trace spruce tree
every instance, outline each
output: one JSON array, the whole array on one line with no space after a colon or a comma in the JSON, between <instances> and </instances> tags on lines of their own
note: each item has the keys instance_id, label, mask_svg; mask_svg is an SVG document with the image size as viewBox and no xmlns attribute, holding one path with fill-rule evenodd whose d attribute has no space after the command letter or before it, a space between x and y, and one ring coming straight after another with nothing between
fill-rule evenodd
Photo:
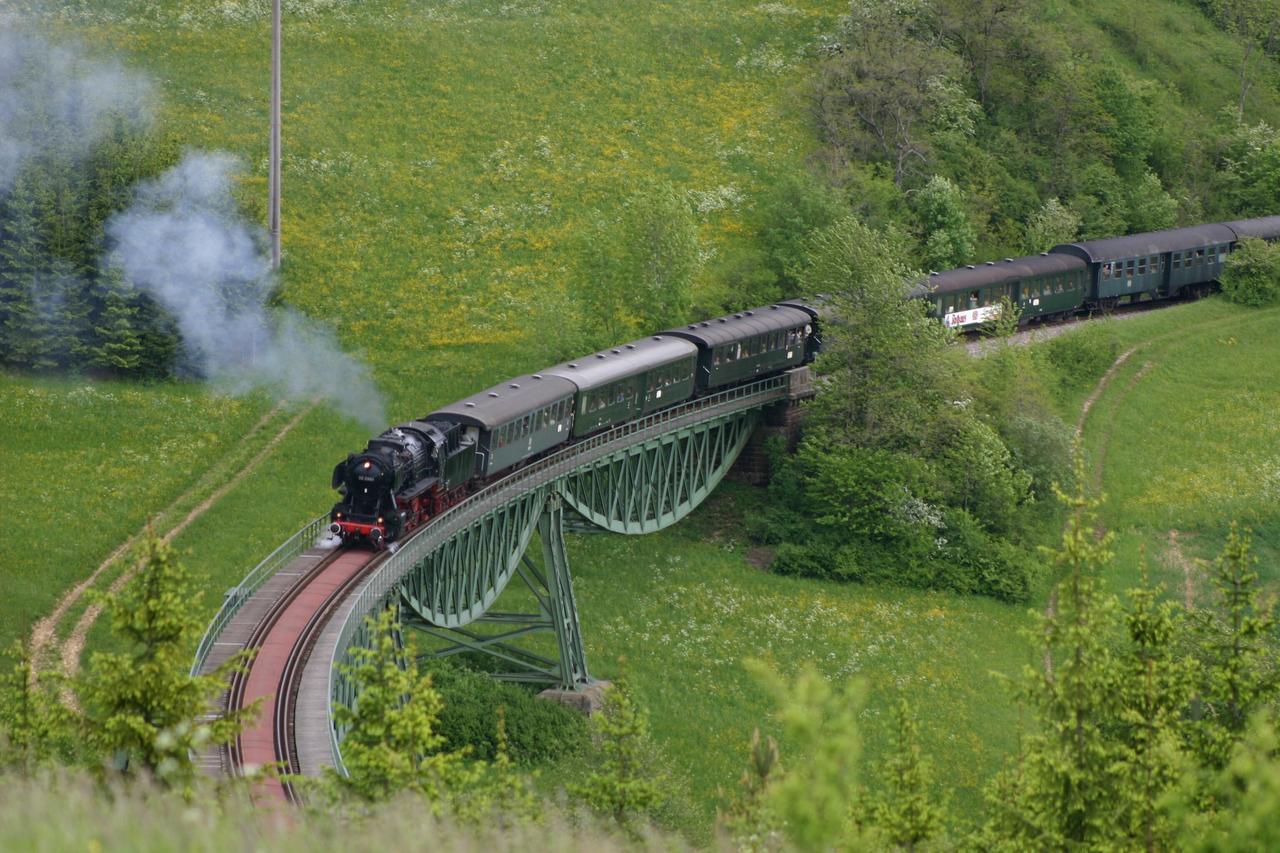
<instances>
[{"instance_id":1,"label":"spruce tree","mask_svg":"<svg viewBox=\"0 0 1280 853\"><path fill-rule=\"evenodd\" d=\"M1145 558L1141 566L1141 585L1128 591L1129 605L1125 613L1127 640L1118 658L1119 711L1117 768L1119 773L1121 818L1118 828L1124 833L1126 846L1152 851L1170 848L1174 831L1162 803L1175 786L1187 762L1178 736L1180 722L1194 682L1195 664L1176 653L1175 642L1181 627L1181 608L1173 601L1160 602L1161 588L1150 585Z\"/></svg>"},{"instance_id":2,"label":"spruce tree","mask_svg":"<svg viewBox=\"0 0 1280 853\"><path fill-rule=\"evenodd\" d=\"M437 731L437 720L443 704L429 673L420 673L412 649L402 650L397 639L395 614L390 608L366 621L373 648L353 647L354 662L343 667L343 675L355 684L358 697L354 707L336 706L334 721L348 730L341 747L347 775L332 774L331 780L338 791L367 802L383 801L405 790L423 794L438 814L451 809L451 795L479 783L482 766L469 767L463 763L463 752L443 752L444 737Z\"/></svg>"},{"instance_id":3,"label":"spruce tree","mask_svg":"<svg viewBox=\"0 0 1280 853\"><path fill-rule=\"evenodd\" d=\"M602 710L592 718L592 727L598 747L598 770L590 774L583 784L569 786L570 792L580 797L597 810L612 817L621 826L628 826L633 819L652 810L661 800L662 788L648 758L650 747L648 713L636 705L626 680L620 676L605 690Z\"/></svg>"},{"instance_id":4,"label":"spruce tree","mask_svg":"<svg viewBox=\"0 0 1280 853\"><path fill-rule=\"evenodd\" d=\"M89 362L98 367L121 375L136 375L140 370L143 360L143 340L135 327L139 312L132 292L124 283L118 268L109 268L102 276L98 287L103 307L94 328L94 338Z\"/></svg>"},{"instance_id":5,"label":"spruce tree","mask_svg":"<svg viewBox=\"0 0 1280 853\"><path fill-rule=\"evenodd\" d=\"M191 651L204 625L199 602L200 596L186 567L176 559L169 545L149 531L140 546L141 556L134 576L118 594L105 597L116 638L124 644L124 651L94 653L80 688L88 723L88 740L101 757L129 776L149 777L189 792L197 774L191 754L206 744L226 744L238 736L246 721L258 712L257 703L213 721L204 720L213 698L225 689L228 670L242 665L244 658L238 655L213 675L193 676L188 673Z\"/></svg>"},{"instance_id":6,"label":"spruce tree","mask_svg":"<svg viewBox=\"0 0 1280 853\"><path fill-rule=\"evenodd\" d=\"M1188 743L1203 766L1216 771L1224 767L1254 712L1274 702L1280 694L1280 676L1276 662L1277 622L1272 607L1261 605L1259 579L1251 549L1251 536L1247 530L1242 533L1233 522L1222 552L1208 568L1216 593L1213 605L1196 612L1194 639L1202 661L1191 718L1185 729Z\"/></svg>"},{"instance_id":7,"label":"spruce tree","mask_svg":"<svg viewBox=\"0 0 1280 853\"><path fill-rule=\"evenodd\" d=\"M895 709L895 736L891 751L880 769L880 786L877 799L870 816L883 841L898 849L912 851L919 849L940 835L944 825L944 809L932 800L929 791L932 781L930 766L921 749L917 722L907 702L901 699Z\"/></svg>"},{"instance_id":8,"label":"spruce tree","mask_svg":"<svg viewBox=\"0 0 1280 853\"><path fill-rule=\"evenodd\" d=\"M19 639L9 649L10 666L0 671L0 769L12 767L29 775L39 766L59 757L67 757L73 749L73 720L56 695L57 680L48 674L38 679L28 647Z\"/></svg>"},{"instance_id":9,"label":"spruce tree","mask_svg":"<svg viewBox=\"0 0 1280 853\"><path fill-rule=\"evenodd\" d=\"M1118 683L1108 636L1114 628L1115 600L1099 591L1098 570L1110 560L1110 534L1095 539L1094 510L1097 503L1084 496L1082 471L1077 470L1077 492L1070 496L1058 492L1071 513L1060 548L1052 554L1055 566L1066 575L1057 587L1056 607L1040 617L1040 627L1035 636L1042 642L1044 666L1027 668L1020 694L1035 713L1037 728L1026 740L1019 766L1006 772L994 785L1005 801L996 811L987 829L989 841L1013 848L1055 849L1105 846L1115 836L1120 781L1117 777L1118 750L1109 735L1114 716Z\"/></svg>"},{"instance_id":10,"label":"spruce tree","mask_svg":"<svg viewBox=\"0 0 1280 853\"><path fill-rule=\"evenodd\" d=\"M32 296L37 287L37 281L45 270L44 253L39 233L33 189L26 177L20 177L4 202L4 230L0 238L0 363L16 367L29 367L37 347L31 327L33 313Z\"/></svg>"}]
</instances>

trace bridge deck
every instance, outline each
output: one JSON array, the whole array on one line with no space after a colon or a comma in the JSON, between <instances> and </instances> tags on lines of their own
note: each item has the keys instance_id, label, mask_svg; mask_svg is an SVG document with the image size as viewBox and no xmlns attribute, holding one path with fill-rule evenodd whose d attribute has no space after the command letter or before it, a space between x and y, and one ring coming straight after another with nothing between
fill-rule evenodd
<instances>
[{"instance_id":1,"label":"bridge deck","mask_svg":"<svg viewBox=\"0 0 1280 853\"><path fill-rule=\"evenodd\" d=\"M239 609L227 624L212 647L200 670L201 675L211 674L237 653L245 649L250 639L271 609L290 592L299 578L305 575L331 552L325 549L312 548L302 553L281 570L264 582ZM230 776L229 760L224 748L208 747L202 751L199 760L200 771L211 776ZM218 698L209 716L221 716L227 709L228 692L224 691Z\"/></svg>"}]
</instances>

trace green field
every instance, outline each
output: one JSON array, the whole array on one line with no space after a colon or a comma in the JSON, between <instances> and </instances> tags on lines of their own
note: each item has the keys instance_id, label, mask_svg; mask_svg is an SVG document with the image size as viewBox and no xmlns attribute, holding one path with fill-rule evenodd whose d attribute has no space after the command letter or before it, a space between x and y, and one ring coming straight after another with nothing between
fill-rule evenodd
<instances>
[{"instance_id":1,"label":"green field","mask_svg":"<svg viewBox=\"0 0 1280 853\"><path fill-rule=\"evenodd\" d=\"M667 178L696 201L705 261L696 301L707 305L721 296L716 262L750 242L758 194L778 174L801 169L814 144L801 86L813 39L843 10L840 1L647 3L447 0L435 3L287 1L285 139L285 299L333 325L349 350L367 358L396 419L410 416L566 354L577 235L596 214L612 215L638 182ZM748 562L738 514L763 494L735 486L682 526L648 538L571 537L570 552L589 657L597 677L615 674L621 657L690 796L682 828L704 834L718 788L735 785L753 725L768 726L768 702L740 665L748 656L772 659L785 671L810 661L832 677L862 676L871 688L865 719L869 758L880 755L886 709L899 694L914 701L943 792L962 813L979 808L979 787L1016 743L1020 712L995 678L1032 658L1018 630L1032 624L1028 608L940 594L819 583L767 575ZM0 381L0 439L7 450L0 485L6 533L0 639L16 637L143 523L200 483L192 504L224 482L294 415L282 410L251 434L271 406L264 398L231 399L185 384L137 386L7 377ZM1125 348L1149 341L1117 375L1087 421L1086 449L1109 499L1103 518L1121 537L1115 587L1131 582L1136 549L1145 543L1156 573L1176 585L1185 573L1163 562L1174 528L1188 556L1211 556L1232 516L1256 527L1261 552L1273 558L1280 543L1275 371L1268 360L1280 313L1246 311L1212 300L1113 324ZM164 122L190 146L231 149L247 163L240 198L260 214L266 185L267 4L253 0L217 4L80 1L60 4L56 25L153 73L165 97ZM321 409L307 414L271 455L176 540L206 584L205 610L212 616L223 590L333 498L327 486L332 463L364 440L363 430ZM1214 97L1186 52L1159 44L1147 72L1176 78L1187 102L1203 109ZM1066 4L1053 10L1068 25L1077 14L1118 42L1143 36L1144 23L1121 10ZM1223 39L1178 2L1153 4L1211 56L1228 55ZM1071 422L1087 387L1062 404Z\"/></svg>"},{"instance_id":2,"label":"green field","mask_svg":"<svg viewBox=\"0 0 1280 853\"><path fill-rule=\"evenodd\" d=\"M1221 547L1231 520L1252 528L1263 580L1275 590L1280 576L1280 474L1280 378L1275 369L1275 343L1280 332L1280 309L1251 310L1232 306L1221 298L1114 325L1124 349L1136 347L1091 411L1086 436L1094 483L1106 497L1102 518L1117 537L1117 588L1135 583L1140 552L1145 551L1152 575L1182 600L1190 583L1191 600L1204 604L1206 591L1197 559L1212 559Z\"/></svg>"}]
</instances>

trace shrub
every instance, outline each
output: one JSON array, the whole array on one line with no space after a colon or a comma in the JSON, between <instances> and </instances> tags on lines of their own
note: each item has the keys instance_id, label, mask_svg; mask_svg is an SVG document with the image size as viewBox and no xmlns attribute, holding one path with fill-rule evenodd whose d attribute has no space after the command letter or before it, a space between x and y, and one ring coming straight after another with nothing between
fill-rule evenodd
<instances>
[{"instance_id":1,"label":"shrub","mask_svg":"<svg viewBox=\"0 0 1280 853\"><path fill-rule=\"evenodd\" d=\"M456 750L470 746L470 757L487 760L496 758L498 743L496 721L499 707L504 709L506 734L510 759L517 764L530 765L554 759L583 748L587 737L586 721L581 713L557 703L538 699L530 689L519 685L497 681L488 674L468 669L449 660L433 660L428 665L435 688L444 702L436 723L437 732L444 738L443 750Z\"/></svg>"},{"instance_id":2,"label":"shrub","mask_svg":"<svg viewBox=\"0 0 1280 853\"><path fill-rule=\"evenodd\" d=\"M791 542L783 542L777 547L771 567L772 571L782 575L789 575L805 577L830 578L835 572L836 560L834 551L826 546L812 543L802 544Z\"/></svg>"},{"instance_id":3,"label":"shrub","mask_svg":"<svg viewBox=\"0 0 1280 853\"><path fill-rule=\"evenodd\" d=\"M1029 598L1033 581L1038 573L1037 563L1020 548L987 533L973 517L960 509L947 512L945 528L939 540L939 548L933 560L938 572L931 586L961 592L982 594L1006 601L1025 601Z\"/></svg>"},{"instance_id":4,"label":"shrub","mask_svg":"<svg viewBox=\"0 0 1280 853\"><path fill-rule=\"evenodd\" d=\"M1060 392L1080 389L1092 385L1110 368L1119 353L1119 342L1109 324L1095 322L1058 336L1045 343L1040 349L1054 383Z\"/></svg>"},{"instance_id":5,"label":"shrub","mask_svg":"<svg viewBox=\"0 0 1280 853\"><path fill-rule=\"evenodd\" d=\"M1280 245L1274 245L1257 238L1247 237L1242 239L1234 252L1228 257L1221 279L1222 289L1227 298L1236 303L1258 307L1274 303L1280 295Z\"/></svg>"}]
</instances>

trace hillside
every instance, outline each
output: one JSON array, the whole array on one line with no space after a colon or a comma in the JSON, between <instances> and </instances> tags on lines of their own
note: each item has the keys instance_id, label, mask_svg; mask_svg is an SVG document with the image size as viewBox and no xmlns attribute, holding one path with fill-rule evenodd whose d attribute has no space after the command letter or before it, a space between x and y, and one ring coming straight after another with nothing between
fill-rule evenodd
<instances>
[{"instance_id":1,"label":"hillside","mask_svg":"<svg viewBox=\"0 0 1280 853\"><path fill-rule=\"evenodd\" d=\"M711 0L653 3L457 0L430 3L293 0L286 5L284 301L333 326L346 350L365 359L398 420L573 353L582 343L577 288L585 233L622 215L625 200L648 181L666 180L691 199L702 257L691 304L708 313L733 300L734 266L755 250L765 201L782 179L807 172L819 146L809 106L816 43L847 7L839 2L758 3ZM879 758L886 711L899 693L911 698L924 720L925 744L957 812L980 807L980 787L1017 743L1018 709L990 673L1012 674L1026 659L1027 607L884 587L836 586L763 574L746 560L740 513L763 498L754 490L734 488L680 528L649 538L575 537L571 552L593 674L608 677L624 657L663 746L689 787L680 828L704 831L718 789L735 783L751 729L767 717L767 701L741 668L743 657L771 657L789 669L809 660L831 676L860 675L871 683L868 758ZM0 569L9 597L0 610L0 641L20 636L151 517L167 532L201 499L228 488L174 540L206 582L206 610L277 542L328 506L330 466L367 437L363 428L326 410L283 409L260 397L231 400L189 384L128 385L6 376L3 445L22 449L0 473L1 507L24 549ZM1274 312L1247 315L1215 301L1127 322L1117 331L1127 346L1153 340L1119 375L1087 423L1086 440L1098 469L1129 567L1140 543L1153 555L1174 551L1173 530L1186 558L1213 554L1228 514L1248 516L1272 555L1280 549L1271 486L1239 484L1275 453L1264 421L1277 393L1266 378ZM246 165L236 193L246 209L263 219L266 179L267 2L230 0L215 6L176 0L78 0L60 5L44 22L151 74L163 96L162 121L187 146L231 151ZM1238 48L1190 4L1174 0L1135 5L1081 0L1048 5L1043 20L1063 42L1154 82L1177 127L1212 123L1230 96ZM1260 87L1249 118L1280 124L1280 94ZM1158 412L1170 443L1122 438L1148 434ZM239 481L232 479L277 434L281 441ZM1143 493L1135 472L1157 472L1158 495ZM1179 404L1188 385L1213 392L1194 406ZM1204 472L1230 460L1232 479L1211 483ZM1184 318L1204 329L1191 337L1173 333ZM73 630L82 602L60 623L62 637ZM1170 491L1186 497L1173 507L1161 502ZM988 242L1002 256L1019 247ZM105 642L99 624L89 645Z\"/></svg>"}]
</instances>

